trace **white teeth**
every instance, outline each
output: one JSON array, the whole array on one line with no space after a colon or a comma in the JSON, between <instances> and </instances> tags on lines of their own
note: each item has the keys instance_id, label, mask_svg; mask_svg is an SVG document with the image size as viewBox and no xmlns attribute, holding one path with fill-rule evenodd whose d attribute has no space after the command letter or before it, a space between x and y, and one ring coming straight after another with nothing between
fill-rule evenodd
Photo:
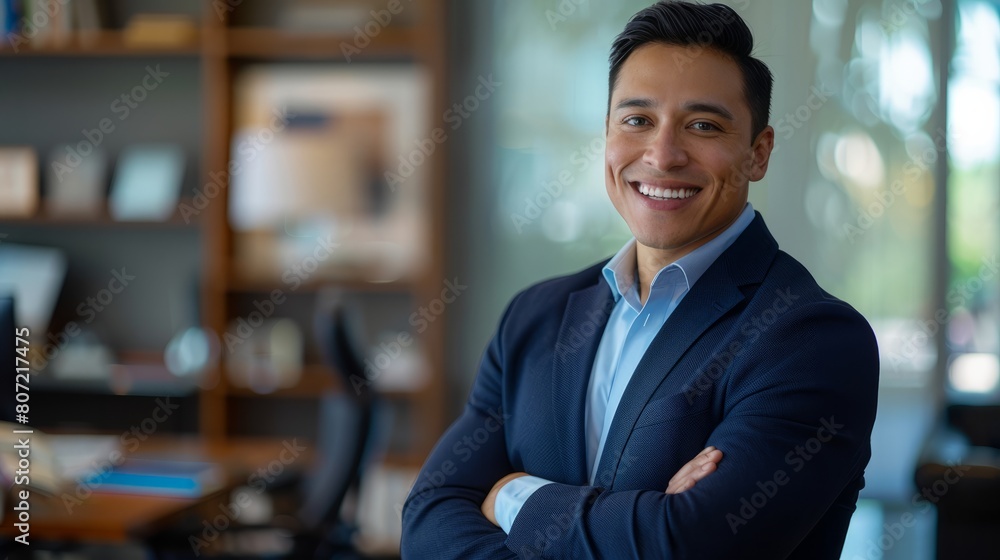
<instances>
[{"instance_id":1,"label":"white teeth","mask_svg":"<svg viewBox=\"0 0 1000 560\"><path fill-rule=\"evenodd\" d=\"M685 199L697 193L697 189L664 189L657 187L651 187L645 184L640 183L638 187L639 192L649 197L663 199Z\"/></svg>"}]
</instances>

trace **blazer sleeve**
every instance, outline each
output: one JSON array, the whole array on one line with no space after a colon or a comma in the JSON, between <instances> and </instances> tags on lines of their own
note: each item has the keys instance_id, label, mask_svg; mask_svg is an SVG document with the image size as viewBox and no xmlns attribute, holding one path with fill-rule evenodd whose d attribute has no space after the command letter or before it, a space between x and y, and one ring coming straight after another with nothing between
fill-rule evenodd
<instances>
[{"instance_id":1,"label":"blazer sleeve","mask_svg":"<svg viewBox=\"0 0 1000 560\"><path fill-rule=\"evenodd\" d=\"M502 317L497 331L486 349L468 401L461 415L442 436L425 463L403 507L401 549L402 559L509 559L517 556L505 546L506 535L504 531L487 520L481 511L481 504L498 479L514 471L508 458L505 440L506 411L502 407L501 386L504 363L502 348L502 333L517 296L516 295Z\"/></svg>"},{"instance_id":2,"label":"blazer sleeve","mask_svg":"<svg viewBox=\"0 0 1000 560\"><path fill-rule=\"evenodd\" d=\"M833 505L838 496L856 482L870 458L870 434L874 422L878 380L878 352L873 332L862 316L842 302L823 301L806 304L780 318L736 360L714 390L724 392L723 419L706 441L725 453L716 471L686 492L668 496L662 489L615 491L593 486L580 487L554 483L540 488L525 502L511 529L507 546L522 557L579 559L650 558L678 559L746 557L783 558L789 555Z\"/></svg>"}]
</instances>

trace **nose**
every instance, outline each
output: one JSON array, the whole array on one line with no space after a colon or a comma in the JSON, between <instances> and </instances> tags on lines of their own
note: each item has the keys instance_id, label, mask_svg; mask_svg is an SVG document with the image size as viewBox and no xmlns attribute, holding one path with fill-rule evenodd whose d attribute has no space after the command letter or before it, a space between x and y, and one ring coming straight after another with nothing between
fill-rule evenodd
<instances>
[{"instance_id":1,"label":"nose","mask_svg":"<svg viewBox=\"0 0 1000 560\"><path fill-rule=\"evenodd\" d=\"M643 162L659 171L668 171L686 165L688 158L687 152L676 132L672 127L661 127L655 135L651 135L643 156Z\"/></svg>"}]
</instances>

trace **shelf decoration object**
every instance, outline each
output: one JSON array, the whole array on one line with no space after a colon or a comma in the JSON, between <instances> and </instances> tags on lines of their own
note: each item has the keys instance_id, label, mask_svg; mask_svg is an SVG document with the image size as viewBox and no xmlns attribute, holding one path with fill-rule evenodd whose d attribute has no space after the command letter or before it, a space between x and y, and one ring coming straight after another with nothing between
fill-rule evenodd
<instances>
[{"instance_id":1,"label":"shelf decoration object","mask_svg":"<svg viewBox=\"0 0 1000 560\"><path fill-rule=\"evenodd\" d=\"M69 42L72 35L72 10L66 1L61 2L49 0L25 0L24 5L24 15L25 29L23 35L30 38L31 44L36 47L57 46L64 46Z\"/></svg>"},{"instance_id":2,"label":"shelf decoration object","mask_svg":"<svg viewBox=\"0 0 1000 560\"><path fill-rule=\"evenodd\" d=\"M426 72L409 64L351 68L284 66L248 66L234 81L234 134L231 147L232 167L229 216L234 232L234 254L238 273L262 279L308 258L319 239L331 238L337 247L314 275L317 280L352 278L383 282L417 277L428 252L428 166L423 165L437 147L437 140L427 137L431 126L425 110L431 89Z\"/></svg>"},{"instance_id":3,"label":"shelf decoration object","mask_svg":"<svg viewBox=\"0 0 1000 560\"><path fill-rule=\"evenodd\" d=\"M102 150L96 149L86 157L82 157L75 167L67 165L66 146L59 146L51 152L45 175L45 194L44 198L46 212L54 216L97 216L102 213L105 202L105 193L107 186L107 156Z\"/></svg>"},{"instance_id":4,"label":"shelf decoration object","mask_svg":"<svg viewBox=\"0 0 1000 560\"><path fill-rule=\"evenodd\" d=\"M31 217L37 211L39 186L38 175L38 162L36 153L32 148L22 147L0 147L0 217Z\"/></svg>"},{"instance_id":5,"label":"shelf decoration object","mask_svg":"<svg viewBox=\"0 0 1000 560\"><path fill-rule=\"evenodd\" d=\"M260 394L270 393L278 389L297 386L301 376L303 364L303 334L297 324L291 319L268 319L254 326L256 313L251 313L246 319L241 318L234 322L224 336L224 342L228 351L227 370L229 381L237 387L249 388Z\"/></svg>"},{"instance_id":6,"label":"shelf decoration object","mask_svg":"<svg viewBox=\"0 0 1000 560\"><path fill-rule=\"evenodd\" d=\"M130 19L123 32L123 43L129 47L157 47L166 48L187 45L196 42L198 35L197 25L192 18L178 14L139 14Z\"/></svg>"},{"instance_id":7,"label":"shelf decoration object","mask_svg":"<svg viewBox=\"0 0 1000 560\"><path fill-rule=\"evenodd\" d=\"M122 221L166 221L173 216L178 205L184 171L185 159L184 152L179 146L166 144L160 145L151 144L130 147L125 149L119 158L111 191L110 211L113 218Z\"/></svg>"}]
</instances>

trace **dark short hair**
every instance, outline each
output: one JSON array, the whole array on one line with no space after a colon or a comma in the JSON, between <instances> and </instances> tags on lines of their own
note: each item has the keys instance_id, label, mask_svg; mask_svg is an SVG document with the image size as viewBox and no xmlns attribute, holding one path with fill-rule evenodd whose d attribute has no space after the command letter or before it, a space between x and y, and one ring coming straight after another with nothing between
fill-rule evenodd
<instances>
[{"instance_id":1,"label":"dark short hair","mask_svg":"<svg viewBox=\"0 0 1000 560\"><path fill-rule=\"evenodd\" d=\"M684 1L662 0L635 14L614 41L611 48L608 102L609 115L611 99L622 66L634 50L647 43L661 43L670 45L693 46L713 50L730 57L740 69L743 77L744 92L751 114L752 140L767 126L769 118L773 76L767 65L752 56L753 37L749 28L743 20L731 7L721 4L702 5Z\"/></svg>"}]
</instances>

